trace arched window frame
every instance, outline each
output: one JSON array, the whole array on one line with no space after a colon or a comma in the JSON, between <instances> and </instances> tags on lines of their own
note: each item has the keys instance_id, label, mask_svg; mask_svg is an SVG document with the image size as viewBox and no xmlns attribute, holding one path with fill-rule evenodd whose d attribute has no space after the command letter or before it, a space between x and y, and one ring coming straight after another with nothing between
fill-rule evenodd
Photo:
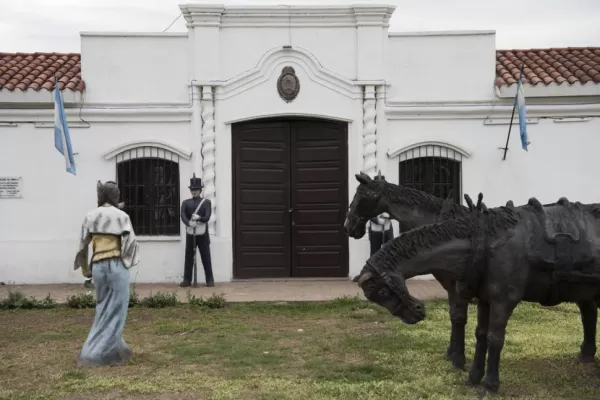
<instances>
[{"instance_id":1,"label":"arched window frame","mask_svg":"<svg viewBox=\"0 0 600 400\"><path fill-rule=\"evenodd\" d=\"M462 203L462 168L464 159L470 157L470 153L460 147L441 142L430 141L417 143L403 148L393 152L388 152L388 157L393 158L398 157L398 183L407 186L422 190L440 197L445 198L450 189L449 184L454 191L453 196L455 203ZM418 184L414 184L414 177L410 183L406 179L406 170L403 171L403 167L406 168L411 160L419 163L417 168L422 168L431 169L430 176L433 175L433 191L423 187L426 182ZM436 166L447 168L451 166L452 182L440 182L436 183ZM441 190L434 185L439 185L446 186L446 189ZM412 168L414 174L415 165L413 163Z\"/></svg>"},{"instance_id":2,"label":"arched window frame","mask_svg":"<svg viewBox=\"0 0 600 400\"><path fill-rule=\"evenodd\" d=\"M180 207L180 159L190 159L192 152L187 152L171 145L155 141L141 141L123 145L106 153L104 159L114 159L115 165L115 180L118 184L121 192L121 200L125 202L124 211L129 214L136 234L143 240L179 240L181 236ZM163 196L163 201L158 205L158 196Z\"/></svg>"}]
</instances>

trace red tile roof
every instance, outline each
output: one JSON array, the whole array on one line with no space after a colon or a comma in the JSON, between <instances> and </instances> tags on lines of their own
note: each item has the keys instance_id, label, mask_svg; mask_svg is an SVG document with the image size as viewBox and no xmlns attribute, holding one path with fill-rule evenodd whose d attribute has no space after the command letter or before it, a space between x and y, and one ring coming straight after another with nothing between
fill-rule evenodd
<instances>
[{"instance_id":1,"label":"red tile roof","mask_svg":"<svg viewBox=\"0 0 600 400\"><path fill-rule=\"evenodd\" d=\"M496 55L496 84L499 88L504 85L509 86L518 82L521 64L525 63L523 83L534 85L541 84L548 85L554 83L559 85L564 83L571 84L577 83L584 84L589 82L600 83L600 47L579 47L577 48L561 48L518 50L497 50Z\"/></svg>"},{"instance_id":2,"label":"red tile roof","mask_svg":"<svg viewBox=\"0 0 600 400\"><path fill-rule=\"evenodd\" d=\"M66 88L74 92L84 92L85 84L81 76L81 54L73 53L0 53L0 90L14 91L16 88L22 91L31 90L37 91L44 89L50 91L54 89L56 76L59 80L58 86L62 92Z\"/></svg>"}]
</instances>

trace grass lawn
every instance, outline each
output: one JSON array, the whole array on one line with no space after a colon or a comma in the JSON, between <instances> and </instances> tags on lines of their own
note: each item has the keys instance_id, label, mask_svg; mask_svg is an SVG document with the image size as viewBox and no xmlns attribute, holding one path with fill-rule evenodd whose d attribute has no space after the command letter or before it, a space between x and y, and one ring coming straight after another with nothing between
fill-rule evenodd
<instances>
[{"instance_id":1,"label":"grass lawn","mask_svg":"<svg viewBox=\"0 0 600 400\"><path fill-rule=\"evenodd\" d=\"M208 311L188 306L158 309L131 308L124 337L136 353L127 366L93 369L77 369L75 361L92 322L94 309L67 309L0 311L0 399L274 399L353 399L472 399L480 397L479 391L462 386L468 373L452 371L449 363L443 359L449 336L447 305L443 300L426 302L428 313L426 321L413 326L404 325L379 307L353 299L342 299L326 303L236 304ZM501 367L502 384L499 394L488 398L553 399L600 399L600 368L598 364L581 365L576 360L582 335L578 310L573 304L546 309L528 304L521 304L510 321ZM475 307L471 305L467 344L469 363L473 354Z\"/></svg>"}]
</instances>

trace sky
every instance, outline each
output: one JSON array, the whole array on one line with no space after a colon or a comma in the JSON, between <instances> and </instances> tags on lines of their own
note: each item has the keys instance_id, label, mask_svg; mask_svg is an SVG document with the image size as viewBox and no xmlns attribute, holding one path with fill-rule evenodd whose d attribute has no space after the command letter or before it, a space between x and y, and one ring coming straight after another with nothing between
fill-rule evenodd
<instances>
[{"instance_id":1,"label":"sky","mask_svg":"<svg viewBox=\"0 0 600 400\"><path fill-rule=\"evenodd\" d=\"M267 0L257 1L239 0L235 1L135 0L0 0L0 52L80 52L79 31L163 32L180 14L178 5L184 3L210 3L239 5L351 4L396 4L396 10L390 22L390 32L438 31L451 30L495 30L497 49L516 49L577 46L600 46L600 0L390 0L386 1L380 0ZM186 32L186 25L181 16L167 32Z\"/></svg>"}]
</instances>

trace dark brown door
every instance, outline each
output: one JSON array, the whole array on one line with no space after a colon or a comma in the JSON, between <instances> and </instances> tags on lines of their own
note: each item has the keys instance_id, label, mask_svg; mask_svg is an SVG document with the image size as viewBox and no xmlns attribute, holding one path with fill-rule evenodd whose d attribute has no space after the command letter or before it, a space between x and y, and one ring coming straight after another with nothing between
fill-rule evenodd
<instances>
[{"instance_id":1,"label":"dark brown door","mask_svg":"<svg viewBox=\"0 0 600 400\"><path fill-rule=\"evenodd\" d=\"M317 277L345 277L348 273L348 238L343 232L343 224L348 204L347 181L347 125L342 123L306 120L287 120L237 124L233 126L232 135L234 166L233 176L234 186L234 274L236 278Z\"/></svg>"}]
</instances>

